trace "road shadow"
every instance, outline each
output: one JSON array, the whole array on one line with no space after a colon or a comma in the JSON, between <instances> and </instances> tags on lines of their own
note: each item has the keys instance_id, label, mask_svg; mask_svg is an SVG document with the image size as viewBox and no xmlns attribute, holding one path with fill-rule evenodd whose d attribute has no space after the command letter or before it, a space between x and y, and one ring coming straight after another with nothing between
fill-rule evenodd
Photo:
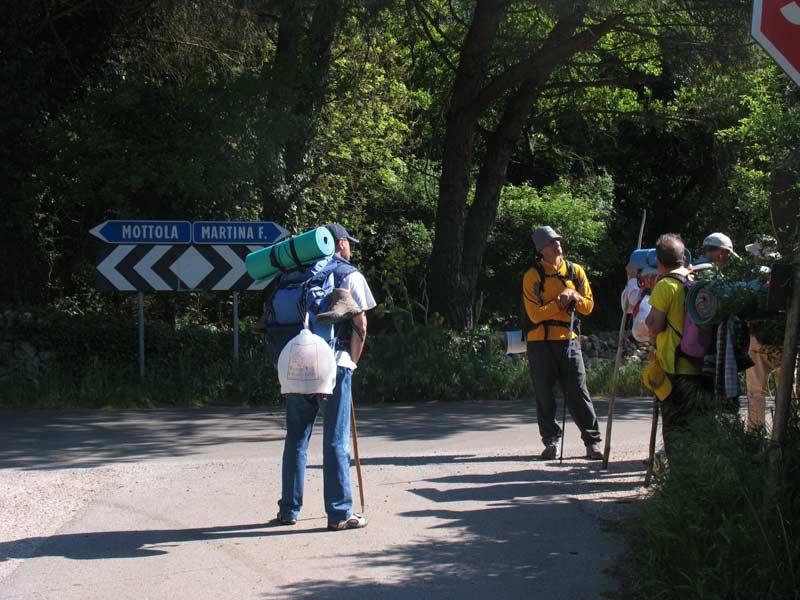
<instances>
[{"instance_id":1,"label":"road shadow","mask_svg":"<svg viewBox=\"0 0 800 600\"><path fill-rule=\"evenodd\" d=\"M265 538L281 535L303 535L319 533L330 534L325 527L314 529L296 529L272 525L268 523L255 523L201 528L94 532L63 534L26 538L0 543L0 562L18 558L32 558L54 556L77 560L99 560L121 558L142 558L168 554L170 548L178 544L184 543L247 538Z\"/></svg>"},{"instance_id":2,"label":"road shadow","mask_svg":"<svg viewBox=\"0 0 800 600\"><path fill-rule=\"evenodd\" d=\"M267 411L255 411L247 409L204 409L106 412L96 411L39 412L3 414L0 423L0 468L42 469L89 468L118 463L129 463L151 458L178 457L194 454L209 446L237 443L259 443L283 440L283 415L279 410Z\"/></svg>"},{"instance_id":3,"label":"road shadow","mask_svg":"<svg viewBox=\"0 0 800 600\"><path fill-rule=\"evenodd\" d=\"M188 456L201 453L206 447L227 444L254 444L283 441L284 432L284 414L281 406L255 409L235 409L227 408L107 412L95 411L0 413L0 468L42 469L87 468L159 458ZM390 441L441 440L470 431L500 431L537 421L533 401L497 402L452 403L432 402L404 405L366 405L357 409L359 433L363 437L379 437ZM614 418L619 421L640 419L651 414L653 401L644 398L619 400ZM596 401L598 416L607 412L605 400Z\"/></svg>"},{"instance_id":4,"label":"road shadow","mask_svg":"<svg viewBox=\"0 0 800 600\"><path fill-rule=\"evenodd\" d=\"M508 428L524 423L534 424L536 420L535 402L527 401L460 402L456 403L432 402L407 405L375 405L357 409L359 433L365 436L377 436L396 441L443 439L463 430L490 431ZM634 421L649 417L652 412L652 398L623 398L615 403L615 421ZM603 422L607 418L609 403L605 398L594 399L597 415ZM561 408L556 412L560 414Z\"/></svg>"},{"instance_id":5,"label":"road shadow","mask_svg":"<svg viewBox=\"0 0 800 600\"><path fill-rule=\"evenodd\" d=\"M631 511L640 481L615 482L620 475L639 471L639 461L627 461L618 464L613 472L600 471L590 464L572 464L559 471L531 469L500 473L464 474L426 479L427 486L409 490L434 504L431 508L400 513L403 518L430 520L440 533L388 548L379 553L358 553L348 556L349 562L359 566L345 577L325 576L284 586L263 594L263 598L318 598L335 599L370 598L408 600L419 598L553 598L594 600L613 590L615 583L605 572L613 567L614 557L621 553L623 545L621 538L601 529L587 507L609 503L605 494L617 494L611 501L623 504L626 511Z\"/></svg>"},{"instance_id":6,"label":"road shadow","mask_svg":"<svg viewBox=\"0 0 800 600\"><path fill-rule=\"evenodd\" d=\"M340 556L343 567L333 572L318 571L316 577L279 586L266 582L262 598L385 598L409 600L420 598L545 598L596 599L615 585L603 571L613 565L613 557L622 551L622 540L602 529L592 511L613 502L630 502L642 478L635 477L642 469L640 461L613 462L607 472L600 469L600 463L573 458L554 471L551 464L536 463L509 471L429 475L406 490L423 501L422 507L399 513L401 527L404 519L425 521L427 529L406 542ZM0 543L0 561L40 557L62 557L73 560L134 559L168 555L176 545L238 539L264 540L281 535L303 536L325 534L331 541L320 546L333 557L337 554L335 536L352 534L348 532L328 533L325 528L305 529L270 527L264 522L195 528L71 533L21 539ZM453 455L426 457L401 457L398 462L409 466L436 465L444 458L485 464L488 470L493 462L528 461L517 455L490 456ZM366 535L382 524L373 522Z\"/></svg>"}]
</instances>

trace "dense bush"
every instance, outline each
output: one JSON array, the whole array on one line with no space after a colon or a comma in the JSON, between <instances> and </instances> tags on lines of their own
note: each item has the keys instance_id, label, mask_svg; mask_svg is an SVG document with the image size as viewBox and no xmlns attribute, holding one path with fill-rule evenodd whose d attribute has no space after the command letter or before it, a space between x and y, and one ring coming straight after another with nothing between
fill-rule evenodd
<instances>
[{"instance_id":1,"label":"dense bush","mask_svg":"<svg viewBox=\"0 0 800 600\"><path fill-rule=\"evenodd\" d=\"M277 403L281 400L276 374L266 362L263 340L249 331L252 318L243 320L239 337L240 359L238 366L232 364L232 331L212 325L171 324L150 319L145 328L146 376L141 382L138 373L138 345L136 324L128 317L54 313L19 322L15 334L52 353L48 368L37 380L25 375L0 381L0 406L27 407L81 406L86 407L123 407L173 405L194 406L212 403L257 404ZM394 402L516 399L533 397L525 358L504 356L499 335L486 329L461 332L409 323L396 332L370 335L365 353L354 379L354 394L359 402ZM603 361L598 368L587 372L588 387L593 394L607 394L610 389L612 365ZM620 372L619 395L642 395L639 366L629 363Z\"/></svg>"},{"instance_id":2,"label":"dense bush","mask_svg":"<svg viewBox=\"0 0 800 600\"><path fill-rule=\"evenodd\" d=\"M797 598L800 581L800 473L800 432L795 415L780 471L770 486L767 441L763 436L745 432L741 422L704 421L683 437L680 452L674 452L667 472L657 483L652 497L645 503L633 540L633 555L636 566L635 581L639 597L669 599L750 599Z\"/></svg>"},{"instance_id":3,"label":"dense bush","mask_svg":"<svg viewBox=\"0 0 800 600\"><path fill-rule=\"evenodd\" d=\"M354 379L354 395L369 401L472 400L507 399L529 397L531 393L527 367L524 361L507 357L501 352L499 338L487 330L457 333L449 330L432 327L415 326L402 333L370 337L367 351Z\"/></svg>"}]
</instances>

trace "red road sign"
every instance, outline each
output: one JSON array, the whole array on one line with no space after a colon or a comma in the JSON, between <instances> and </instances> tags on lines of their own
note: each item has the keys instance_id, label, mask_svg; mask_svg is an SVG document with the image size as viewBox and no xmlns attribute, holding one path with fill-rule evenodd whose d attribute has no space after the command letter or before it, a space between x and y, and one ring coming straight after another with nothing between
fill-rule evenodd
<instances>
[{"instance_id":1,"label":"red road sign","mask_svg":"<svg viewBox=\"0 0 800 600\"><path fill-rule=\"evenodd\" d=\"M800 3L796 0L755 0L754 4L751 31L752 36L792 79L800 87Z\"/></svg>"}]
</instances>

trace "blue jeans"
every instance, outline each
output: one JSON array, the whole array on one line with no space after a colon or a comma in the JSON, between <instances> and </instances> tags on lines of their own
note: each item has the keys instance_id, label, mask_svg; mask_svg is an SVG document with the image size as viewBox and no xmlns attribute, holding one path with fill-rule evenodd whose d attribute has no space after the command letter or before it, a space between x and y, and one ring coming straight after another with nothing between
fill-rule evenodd
<instances>
[{"instance_id":1,"label":"blue jeans","mask_svg":"<svg viewBox=\"0 0 800 600\"><path fill-rule=\"evenodd\" d=\"M329 524L335 524L350 517L352 513L352 496L350 480L350 459L349 450L352 370L338 366L336 384L331 398L318 395L305 395L291 394L286 396L286 433L282 469L282 496L278 503L282 516L297 519L303 503L304 478L307 460L307 450L315 419L320 409L323 409L323 460L324 502Z\"/></svg>"}]
</instances>

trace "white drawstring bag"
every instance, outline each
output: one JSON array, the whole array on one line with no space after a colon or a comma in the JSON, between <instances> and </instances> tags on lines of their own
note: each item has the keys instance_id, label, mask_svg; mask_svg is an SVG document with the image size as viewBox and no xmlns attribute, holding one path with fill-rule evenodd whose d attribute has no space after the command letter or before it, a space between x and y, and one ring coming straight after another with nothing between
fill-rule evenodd
<instances>
[{"instance_id":1,"label":"white drawstring bag","mask_svg":"<svg viewBox=\"0 0 800 600\"><path fill-rule=\"evenodd\" d=\"M336 382L336 364L334 352L329 344L321 337L312 333L309 329L305 328L288 342L279 355L277 366L279 380L282 394L319 394L332 395Z\"/></svg>"},{"instance_id":2,"label":"white drawstring bag","mask_svg":"<svg viewBox=\"0 0 800 600\"><path fill-rule=\"evenodd\" d=\"M650 312L651 308L649 301L649 295L645 295L634 309L634 316L632 328L632 333L637 342L645 343L650 341L650 333L645 323L646 319Z\"/></svg>"}]
</instances>

